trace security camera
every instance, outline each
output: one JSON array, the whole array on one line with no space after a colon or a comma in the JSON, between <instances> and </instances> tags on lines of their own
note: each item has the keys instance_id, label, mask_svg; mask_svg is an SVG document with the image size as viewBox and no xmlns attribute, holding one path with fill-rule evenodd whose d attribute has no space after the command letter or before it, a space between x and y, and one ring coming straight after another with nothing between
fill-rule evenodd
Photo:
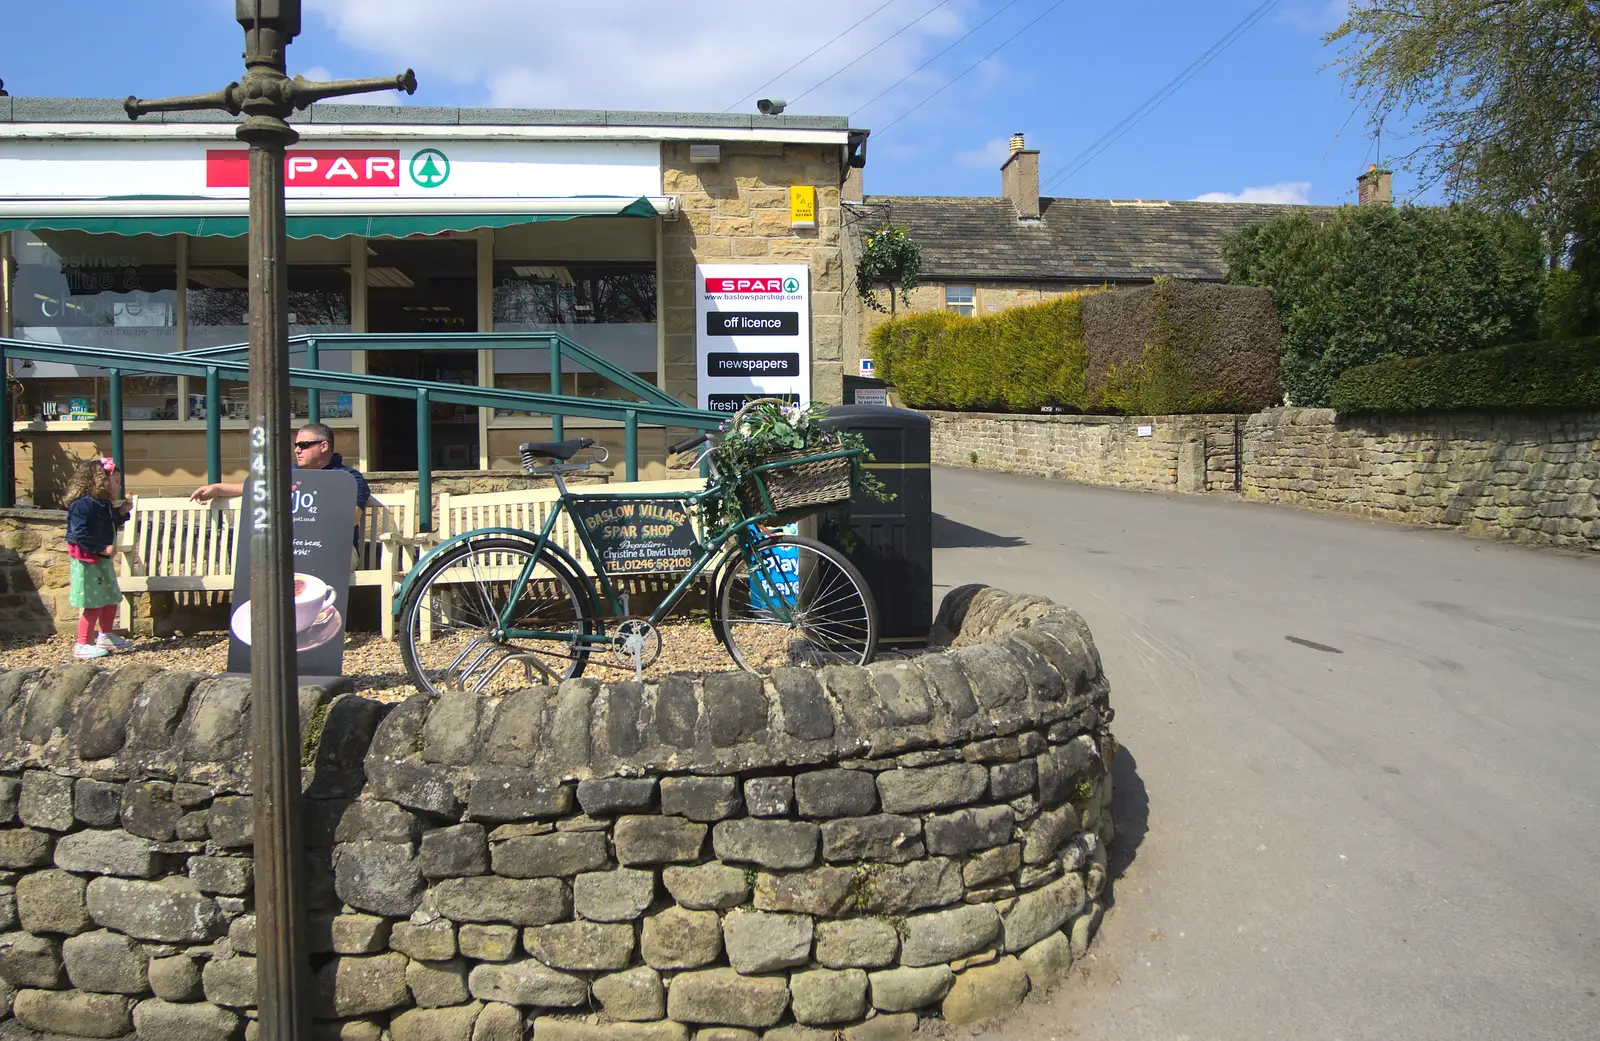
<instances>
[{"instance_id":1,"label":"security camera","mask_svg":"<svg viewBox=\"0 0 1600 1041\"><path fill-rule=\"evenodd\" d=\"M774 116L783 113L786 107L787 103L784 99L760 99L757 104L759 112L764 115Z\"/></svg>"}]
</instances>

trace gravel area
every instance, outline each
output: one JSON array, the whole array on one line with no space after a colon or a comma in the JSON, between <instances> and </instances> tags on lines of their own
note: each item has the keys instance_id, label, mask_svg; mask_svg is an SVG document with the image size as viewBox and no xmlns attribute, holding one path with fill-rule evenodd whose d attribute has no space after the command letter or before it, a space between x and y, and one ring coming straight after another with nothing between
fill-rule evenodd
<instances>
[{"instance_id":1,"label":"gravel area","mask_svg":"<svg viewBox=\"0 0 1600 1041\"><path fill-rule=\"evenodd\" d=\"M102 667L113 670L131 663L152 663L164 669L213 672L225 671L228 651L228 634L217 632L189 636L132 638L133 648L95 661ZM385 641L376 633L349 633L344 656L345 674L353 680L357 690L382 701L400 701L416 692L406 676L399 644ZM706 622L686 620L662 625L663 649L661 658L644 672L649 677L677 671L718 671L737 668ZM0 638L0 670L73 663L73 638L68 636ZM598 652L591 656L585 674L604 681L631 678L632 668L612 656Z\"/></svg>"}]
</instances>

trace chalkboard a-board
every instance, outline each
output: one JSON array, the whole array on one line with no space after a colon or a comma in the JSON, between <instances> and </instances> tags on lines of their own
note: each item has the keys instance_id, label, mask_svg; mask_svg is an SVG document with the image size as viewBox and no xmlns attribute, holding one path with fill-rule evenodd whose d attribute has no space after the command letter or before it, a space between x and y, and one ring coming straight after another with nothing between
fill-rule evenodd
<instances>
[{"instance_id":1,"label":"chalkboard a-board","mask_svg":"<svg viewBox=\"0 0 1600 1041\"><path fill-rule=\"evenodd\" d=\"M697 545L687 502L679 500L631 500L616 498L576 500L570 508L595 547L607 574L629 574L655 572L679 572L689 570L695 558Z\"/></svg>"}]
</instances>

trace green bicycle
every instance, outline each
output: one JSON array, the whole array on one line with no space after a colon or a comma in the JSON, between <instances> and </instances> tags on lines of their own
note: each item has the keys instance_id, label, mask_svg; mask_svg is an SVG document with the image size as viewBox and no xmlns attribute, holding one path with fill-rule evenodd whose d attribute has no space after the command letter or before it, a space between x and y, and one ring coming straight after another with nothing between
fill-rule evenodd
<instances>
[{"instance_id":1,"label":"green bicycle","mask_svg":"<svg viewBox=\"0 0 1600 1041\"><path fill-rule=\"evenodd\" d=\"M817 511L821 506L787 503L773 489L785 470L856 468L861 452L854 448L768 462L736 474L721 472L712 433L690 437L667 449L673 456L703 447L711 477L703 491L640 494L569 491L564 478L593 464L570 462L592 439L528 443L518 448L527 474L553 479L558 495L538 532L507 527L471 531L437 546L417 563L398 598L402 649L410 678L419 691L498 693L579 676L597 653L637 676L661 656L661 626L704 573L710 575L712 629L739 667L759 672L790 665L865 664L875 655L879 626L875 601L859 571L842 553L814 539L771 531L771 527ZM608 519L654 520L653 531L671 535L673 522L698 515L700 534L687 524L671 567L682 575L649 616L632 616L596 541ZM591 565L587 570L556 539L558 520L568 516L576 547Z\"/></svg>"}]
</instances>

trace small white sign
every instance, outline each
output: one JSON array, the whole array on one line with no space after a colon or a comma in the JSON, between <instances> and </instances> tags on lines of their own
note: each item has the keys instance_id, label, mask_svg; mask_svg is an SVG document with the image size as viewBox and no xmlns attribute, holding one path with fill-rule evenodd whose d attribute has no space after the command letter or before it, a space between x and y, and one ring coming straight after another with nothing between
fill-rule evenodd
<instances>
[{"instance_id":1,"label":"small white sign","mask_svg":"<svg viewBox=\"0 0 1600 1041\"><path fill-rule=\"evenodd\" d=\"M867 405L888 406L887 388L859 388L854 391L854 405Z\"/></svg>"},{"instance_id":2,"label":"small white sign","mask_svg":"<svg viewBox=\"0 0 1600 1041\"><path fill-rule=\"evenodd\" d=\"M872 359L864 358L859 361L860 375L866 377L870 377L874 375L875 371L875 363Z\"/></svg>"},{"instance_id":3,"label":"small white sign","mask_svg":"<svg viewBox=\"0 0 1600 1041\"><path fill-rule=\"evenodd\" d=\"M1142 437L1149 437L1153 436L1153 426L1149 425L1140 425L1137 429L1137 436Z\"/></svg>"}]
</instances>

